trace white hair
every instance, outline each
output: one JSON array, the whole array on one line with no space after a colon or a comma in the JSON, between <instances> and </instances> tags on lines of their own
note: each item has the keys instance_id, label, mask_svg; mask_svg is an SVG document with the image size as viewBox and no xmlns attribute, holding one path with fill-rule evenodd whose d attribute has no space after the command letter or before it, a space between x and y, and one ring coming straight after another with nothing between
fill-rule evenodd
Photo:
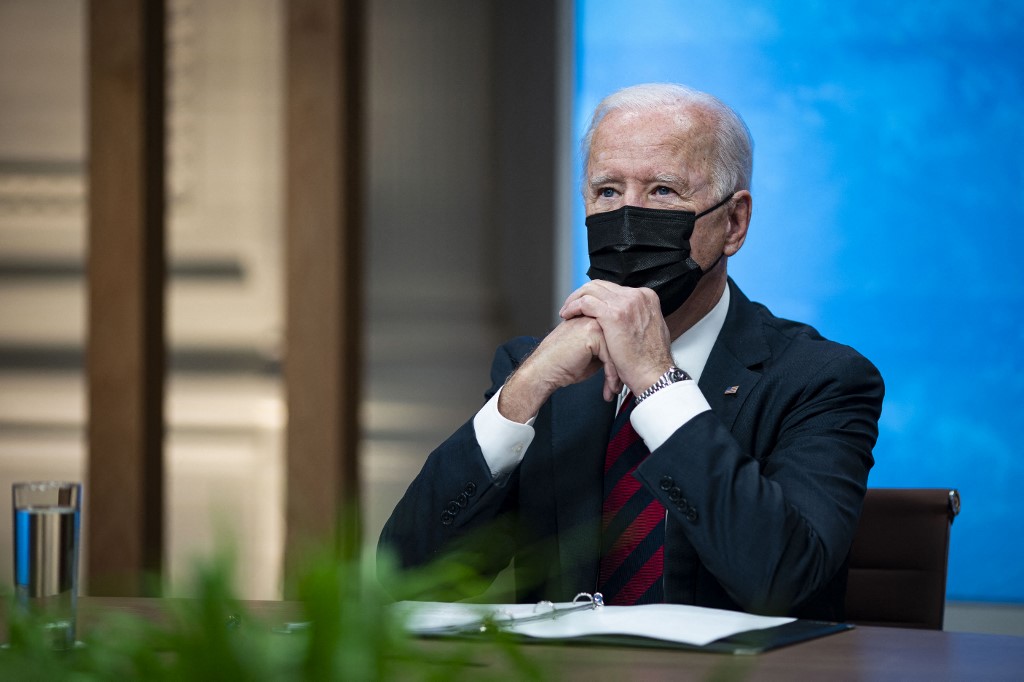
<instances>
[{"instance_id":1,"label":"white hair","mask_svg":"<svg viewBox=\"0 0 1024 682\"><path fill-rule=\"evenodd\" d=\"M722 197L732 192L750 188L753 159L753 141L748 128L740 116L732 109L714 96L679 84L663 83L652 83L632 86L620 90L604 98L595 109L581 145L583 164L588 163L594 132L601 121L612 112L620 110L637 113L647 113L668 107L684 110L692 108L698 108L712 114L715 121L713 133L716 143L712 154L711 175L710 181L716 197Z\"/></svg>"}]
</instances>

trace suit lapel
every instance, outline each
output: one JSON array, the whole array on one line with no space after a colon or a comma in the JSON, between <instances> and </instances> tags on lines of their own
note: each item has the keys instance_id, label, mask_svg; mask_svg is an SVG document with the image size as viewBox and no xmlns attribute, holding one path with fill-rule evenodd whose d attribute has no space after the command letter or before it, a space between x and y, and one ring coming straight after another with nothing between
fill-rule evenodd
<instances>
[{"instance_id":1,"label":"suit lapel","mask_svg":"<svg viewBox=\"0 0 1024 682\"><path fill-rule=\"evenodd\" d=\"M716 415L725 427L731 430L741 407L761 377L761 373L750 369L770 358L770 352L758 314L758 307L751 303L730 279L730 303L725 323L713 348L699 382L699 387Z\"/></svg>"}]
</instances>

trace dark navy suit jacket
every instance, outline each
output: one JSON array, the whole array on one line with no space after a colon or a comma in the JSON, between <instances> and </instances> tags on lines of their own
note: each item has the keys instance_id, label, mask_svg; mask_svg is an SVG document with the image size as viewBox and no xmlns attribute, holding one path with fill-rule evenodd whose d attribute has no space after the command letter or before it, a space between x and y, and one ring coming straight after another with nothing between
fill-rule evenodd
<instances>
[{"instance_id":1,"label":"dark navy suit jacket","mask_svg":"<svg viewBox=\"0 0 1024 682\"><path fill-rule=\"evenodd\" d=\"M665 601L841 621L847 559L866 487L884 389L878 370L853 349L824 339L812 327L774 317L765 307L749 301L730 279L731 298L726 321L698 383L712 408L687 422L641 464L636 475L666 507ZM584 382L558 390L540 410L534 425L536 435L519 467L505 481L494 481L477 444L471 419L431 454L384 527L379 544L395 552L402 566L420 566L455 548L471 552L482 571L494 575L513 559L518 601L567 601L580 591L593 591L597 582L604 454L615 407L602 399L602 372ZM490 398L538 341L524 336L499 347L492 366Z\"/></svg>"}]
</instances>

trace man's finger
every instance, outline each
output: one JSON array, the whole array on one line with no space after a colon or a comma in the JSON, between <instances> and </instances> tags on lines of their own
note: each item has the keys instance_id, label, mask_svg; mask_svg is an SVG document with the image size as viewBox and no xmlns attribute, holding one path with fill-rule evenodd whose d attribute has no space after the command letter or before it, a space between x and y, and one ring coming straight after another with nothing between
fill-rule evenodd
<instances>
[{"instance_id":1,"label":"man's finger","mask_svg":"<svg viewBox=\"0 0 1024 682\"><path fill-rule=\"evenodd\" d=\"M608 369L608 365L605 366L606 374L606 378L603 390L604 398L606 402L610 402L618 396L622 389L623 385L617 376L613 379L609 378Z\"/></svg>"},{"instance_id":2,"label":"man's finger","mask_svg":"<svg viewBox=\"0 0 1024 682\"><path fill-rule=\"evenodd\" d=\"M559 313L563 318L568 319L564 313L567 307L573 302L584 296L589 295L602 300L606 299L611 295L615 294L626 288L619 285L601 280L593 280L582 285L570 294L566 299Z\"/></svg>"},{"instance_id":3,"label":"man's finger","mask_svg":"<svg viewBox=\"0 0 1024 682\"><path fill-rule=\"evenodd\" d=\"M564 319L570 319L575 317L584 316L597 318L601 312L607 310L608 304L606 301L590 294L585 294L572 301L566 303L560 311L560 316Z\"/></svg>"}]
</instances>

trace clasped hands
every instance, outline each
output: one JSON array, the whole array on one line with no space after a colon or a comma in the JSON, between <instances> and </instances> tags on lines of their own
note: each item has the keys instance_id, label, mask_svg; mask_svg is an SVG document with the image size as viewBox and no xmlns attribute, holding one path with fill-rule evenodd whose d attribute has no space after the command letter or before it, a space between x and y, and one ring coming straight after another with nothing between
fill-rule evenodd
<instances>
[{"instance_id":1,"label":"clasped hands","mask_svg":"<svg viewBox=\"0 0 1024 682\"><path fill-rule=\"evenodd\" d=\"M637 395L653 384L672 365L669 332L661 312L658 297L651 289L626 287L600 280L592 280L569 295L559 312L562 321L534 350L506 383L499 398L498 409L507 419L523 423L536 414L540 407L556 389L586 380L603 367L605 374L603 393L605 400L612 401L625 385Z\"/></svg>"}]
</instances>

